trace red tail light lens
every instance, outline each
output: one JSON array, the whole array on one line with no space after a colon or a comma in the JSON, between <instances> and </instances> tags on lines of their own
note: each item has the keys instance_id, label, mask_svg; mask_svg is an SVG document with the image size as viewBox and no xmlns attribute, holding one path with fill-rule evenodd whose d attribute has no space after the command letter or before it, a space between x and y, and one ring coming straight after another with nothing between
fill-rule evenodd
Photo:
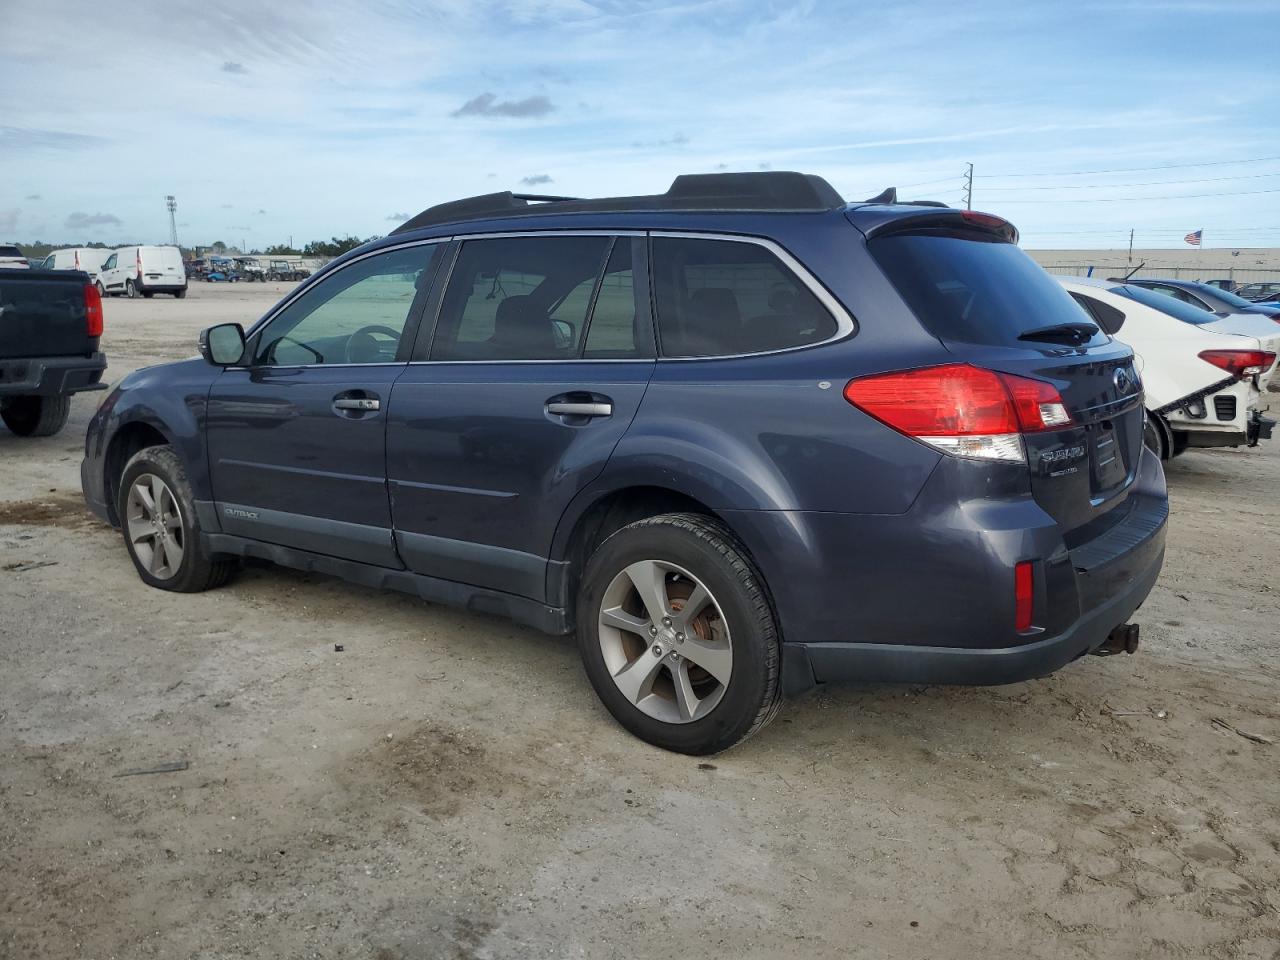
<instances>
[{"instance_id":1,"label":"red tail light lens","mask_svg":"<svg viewBox=\"0 0 1280 960\"><path fill-rule=\"evenodd\" d=\"M1201 352L1198 356L1209 363L1220 368L1237 377L1246 377L1261 373L1270 368L1276 357L1276 353L1265 351L1235 350L1210 350Z\"/></svg>"},{"instance_id":2,"label":"red tail light lens","mask_svg":"<svg viewBox=\"0 0 1280 960\"><path fill-rule=\"evenodd\" d=\"M953 455L986 459L1022 461L1025 457L1020 434L1055 429L1072 423L1061 397L1052 384L962 364L954 364L871 376L850 381L843 392L848 402L896 430Z\"/></svg>"},{"instance_id":3,"label":"red tail light lens","mask_svg":"<svg viewBox=\"0 0 1280 960\"><path fill-rule=\"evenodd\" d=\"M1024 632L1031 628L1033 617L1034 595L1033 562L1025 561L1015 564L1015 629L1020 632Z\"/></svg>"},{"instance_id":4,"label":"red tail light lens","mask_svg":"<svg viewBox=\"0 0 1280 960\"><path fill-rule=\"evenodd\" d=\"M101 296L95 284L86 284L84 288L86 329L87 337L96 338L102 336L104 325L104 314Z\"/></svg>"}]
</instances>

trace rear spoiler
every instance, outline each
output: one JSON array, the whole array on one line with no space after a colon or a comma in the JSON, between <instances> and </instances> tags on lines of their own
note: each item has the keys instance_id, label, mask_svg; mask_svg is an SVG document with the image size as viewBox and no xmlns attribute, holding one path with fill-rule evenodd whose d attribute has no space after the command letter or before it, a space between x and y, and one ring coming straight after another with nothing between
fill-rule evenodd
<instances>
[{"instance_id":1,"label":"rear spoiler","mask_svg":"<svg viewBox=\"0 0 1280 960\"><path fill-rule=\"evenodd\" d=\"M943 207L910 205L912 209L903 209L906 204L851 207L847 212L848 219L869 239L887 235L935 230L980 233L1014 244L1019 241L1019 233L1012 223L997 215L969 210L959 210Z\"/></svg>"}]
</instances>

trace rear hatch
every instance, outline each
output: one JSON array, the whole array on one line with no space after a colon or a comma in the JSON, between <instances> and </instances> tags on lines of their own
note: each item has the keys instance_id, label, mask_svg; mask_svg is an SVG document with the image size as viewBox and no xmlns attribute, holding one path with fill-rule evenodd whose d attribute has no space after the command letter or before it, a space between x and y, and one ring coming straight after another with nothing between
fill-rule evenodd
<instances>
[{"instance_id":1,"label":"rear hatch","mask_svg":"<svg viewBox=\"0 0 1280 960\"><path fill-rule=\"evenodd\" d=\"M1071 421L1065 425L1023 435L1031 494L1042 509L1058 522L1070 547L1110 526L1101 518L1126 501L1144 445L1142 390L1130 347L1109 338L1056 281L1016 246L1016 230L999 218L953 210L916 211L894 220L882 221L867 232L869 251L924 326L955 356L958 361L988 370L1048 383L1057 391Z\"/></svg>"}]
</instances>

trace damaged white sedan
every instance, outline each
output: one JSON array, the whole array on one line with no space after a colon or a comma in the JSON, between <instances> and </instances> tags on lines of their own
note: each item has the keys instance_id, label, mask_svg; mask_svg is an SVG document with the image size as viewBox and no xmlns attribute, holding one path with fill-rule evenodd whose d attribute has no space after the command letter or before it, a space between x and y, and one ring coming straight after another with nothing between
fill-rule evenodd
<instances>
[{"instance_id":1,"label":"damaged white sedan","mask_svg":"<svg viewBox=\"0 0 1280 960\"><path fill-rule=\"evenodd\" d=\"M1057 279L1102 329L1133 348L1145 391L1147 415L1145 438L1148 446L1165 460L1191 447L1252 446L1271 436L1275 421L1259 411L1260 392L1275 373L1280 345L1280 325L1266 317L1243 315L1217 316L1153 291L1119 281L1058 275Z\"/></svg>"}]
</instances>

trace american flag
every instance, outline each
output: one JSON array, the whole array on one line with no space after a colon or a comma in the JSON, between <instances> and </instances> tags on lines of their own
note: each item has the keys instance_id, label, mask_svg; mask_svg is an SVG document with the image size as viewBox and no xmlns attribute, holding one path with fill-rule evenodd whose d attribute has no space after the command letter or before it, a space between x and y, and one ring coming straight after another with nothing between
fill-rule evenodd
<instances>
[{"instance_id":1,"label":"american flag","mask_svg":"<svg viewBox=\"0 0 1280 960\"><path fill-rule=\"evenodd\" d=\"M1184 240L1187 244L1194 246L1200 246L1202 237L1202 229L1200 229L1185 235Z\"/></svg>"}]
</instances>

